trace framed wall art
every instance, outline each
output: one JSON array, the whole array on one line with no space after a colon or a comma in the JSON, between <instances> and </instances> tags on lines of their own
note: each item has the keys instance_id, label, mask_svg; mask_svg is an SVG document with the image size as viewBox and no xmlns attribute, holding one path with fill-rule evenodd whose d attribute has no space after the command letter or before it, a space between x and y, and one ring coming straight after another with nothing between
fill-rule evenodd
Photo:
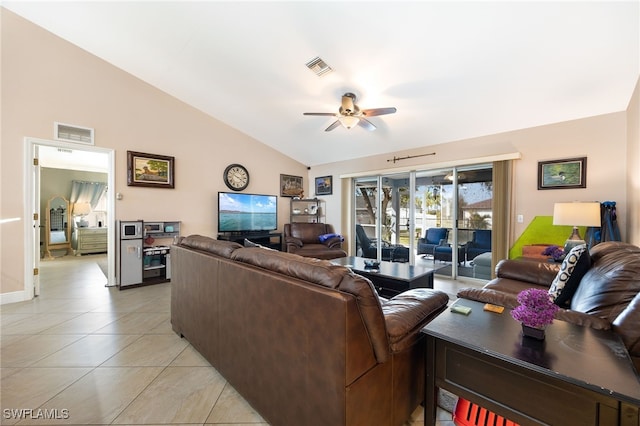
<instances>
[{"instance_id":1,"label":"framed wall art","mask_svg":"<svg viewBox=\"0 0 640 426\"><path fill-rule=\"evenodd\" d=\"M131 186L167 188L175 188L174 176L175 172L174 157L130 151L127 151L127 185Z\"/></svg>"},{"instance_id":2,"label":"framed wall art","mask_svg":"<svg viewBox=\"0 0 640 426\"><path fill-rule=\"evenodd\" d=\"M315 177L315 191L316 195L332 195L332 176L325 176L321 177Z\"/></svg>"},{"instance_id":3,"label":"framed wall art","mask_svg":"<svg viewBox=\"0 0 640 426\"><path fill-rule=\"evenodd\" d=\"M586 188L586 157L573 158L538 162L538 189L557 189L580 188Z\"/></svg>"},{"instance_id":4,"label":"framed wall art","mask_svg":"<svg viewBox=\"0 0 640 426\"><path fill-rule=\"evenodd\" d=\"M280 195L284 197L298 197L303 198L303 178L300 176L295 176L283 174L280 174L280 188L281 190Z\"/></svg>"}]
</instances>

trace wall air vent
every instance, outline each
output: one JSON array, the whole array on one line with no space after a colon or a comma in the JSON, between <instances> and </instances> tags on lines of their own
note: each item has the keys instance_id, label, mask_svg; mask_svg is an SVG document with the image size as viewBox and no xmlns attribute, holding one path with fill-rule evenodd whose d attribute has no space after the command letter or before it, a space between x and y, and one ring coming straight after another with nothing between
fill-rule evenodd
<instances>
[{"instance_id":1,"label":"wall air vent","mask_svg":"<svg viewBox=\"0 0 640 426\"><path fill-rule=\"evenodd\" d=\"M318 76L322 76L333 71L331 67L326 64L321 58L317 57L307 63L306 66L311 70Z\"/></svg>"},{"instance_id":2,"label":"wall air vent","mask_svg":"<svg viewBox=\"0 0 640 426\"><path fill-rule=\"evenodd\" d=\"M54 139L62 141L85 144L90 145L94 145L94 129L56 122L54 124Z\"/></svg>"}]
</instances>

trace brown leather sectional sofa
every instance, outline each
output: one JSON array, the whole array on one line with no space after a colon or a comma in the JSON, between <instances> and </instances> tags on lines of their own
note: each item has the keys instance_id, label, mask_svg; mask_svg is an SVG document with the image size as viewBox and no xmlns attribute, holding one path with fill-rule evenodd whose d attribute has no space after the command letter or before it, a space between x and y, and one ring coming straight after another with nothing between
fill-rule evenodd
<instances>
[{"instance_id":1,"label":"brown leather sectional sofa","mask_svg":"<svg viewBox=\"0 0 640 426\"><path fill-rule=\"evenodd\" d=\"M638 371L640 371L640 247L621 242L604 242L593 247L589 252L592 264L580 281L567 309L560 309L556 314L557 319L605 330L610 329L620 335ZM501 260L496 267L496 277L481 289L475 288L460 289L458 297L505 306L511 308L517 306L517 293L528 288L540 288L548 290L559 269L559 265L542 261Z\"/></svg>"},{"instance_id":2,"label":"brown leather sectional sofa","mask_svg":"<svg viewBox=\"0 0 640 426\"><path fill-rule=\"evenodd\" d=\"M424 399L424 341L420 329L447 306L448 296L443 292L427 289L411 290L387 301L379 299L371 283L348 269L325 261L257 247L243 247L235 243L195 235L183 238L172 249L172 283L171 320L174 331L187 339L271 425L340 426L402 425Z\"/></svg>"}]
</instances>

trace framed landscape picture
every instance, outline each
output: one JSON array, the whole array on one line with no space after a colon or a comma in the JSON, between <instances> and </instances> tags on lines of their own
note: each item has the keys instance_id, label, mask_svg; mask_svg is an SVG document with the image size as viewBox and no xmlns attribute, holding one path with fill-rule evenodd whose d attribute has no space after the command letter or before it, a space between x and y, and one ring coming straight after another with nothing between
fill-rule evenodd
<instances>
[{"instance_id":1,"label":"framed landscape picture","mask_svg":"<svg viewBox=\"0 0 640 426\"><path fill-rule=\"evenodd\" d=\"M316 195L332 195L332 176L325 176L321 177L315 177L315 189Z\"/></svg>"},{"instance_id":2,"label":"framed landscape picture","mask_svg":"<svg viewBox=\"0 0 640 426\"><path fill-rule=\"evenodd\" d=\"M538 189L556 189L579 188L586 188L586 157L575 158L538 162Z\"/></svg>"},{"instance_id":3,"label":"framed landscape picture","mask_svg":"<svg viewBox=\"0 0 640 426\"><path fill-rule=\"evenodd\" d=\"M174 175L174 157L137 152L131 151L127 151L127 186L133 186L167 188L175 188Z\"/></svg>"},{"instance_id":4,"label":"framed landscape picture","mask_svg":"<svg viewBox=\"0 0 640 426\"><path fill-rule=\"evenodd\" d=\"M298 197L302 198L303 194L303 178L300 176L296 176L281 174L280 177L280 185L281 191L280 195L284 197Z\"/></svg>"}]
</instances>

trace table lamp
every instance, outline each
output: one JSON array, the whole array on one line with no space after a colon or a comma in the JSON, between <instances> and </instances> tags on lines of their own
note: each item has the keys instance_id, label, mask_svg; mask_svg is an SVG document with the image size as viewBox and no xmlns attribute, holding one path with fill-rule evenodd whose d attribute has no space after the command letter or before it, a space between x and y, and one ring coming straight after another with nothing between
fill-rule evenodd
<instances>
[{"instance_id":1,"label":"table lamp","mask_svg":"<svg viewBox=\"0 0 640 426\"><path fill-rule=\"evenodd\" d=\"M553 225L566 225L573 226L572 233L565 243L564 250L566 254L574 247L581 244L586 244L580 235L578 227L581 226L601 227L600 202L571 202L569 203L554 203Z\"/></svg>"},{"instance_id":2,"label":"table lamp","mask_svg":"<svg viewBox=\"0 0 640 426\"><path fill-rule=\"evenodd\" d=\"M80 216L80 220L77 223L80 228L88 227L88 222L83 218L91 212L91 204L84 202L80 202L74 204L73 212L74 216Z\"/></svg>"}]
</instances>

